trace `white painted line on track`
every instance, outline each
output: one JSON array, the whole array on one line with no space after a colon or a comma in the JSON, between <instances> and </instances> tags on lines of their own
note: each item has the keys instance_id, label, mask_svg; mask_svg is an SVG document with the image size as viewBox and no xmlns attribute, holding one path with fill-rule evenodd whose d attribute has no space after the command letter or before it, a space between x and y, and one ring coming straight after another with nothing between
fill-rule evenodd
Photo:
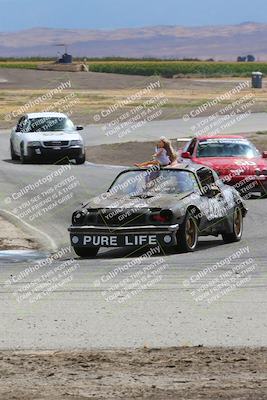
<instances>
[{"instance_id":1,"label":"white painted line on track","mask_svg":"<svg viewBox=\"0 0 267 400\"><path fill-rule=\"evenodd\" d=\"M86 161L85 164L86 165L96 167L103 167L109 169L123 169L130 168L130 166L111 165L107 164L97 164Z\"/></svg>"},{"instance_id":2,"label":"white painted line on track","mask_svg":"<svg viewBox=\"0 0 267 400\"><path fill-rule=\"evenodd\" d=\"M8 216L16 220L30 230L33 231L37 232L40 235L46 238L46 239L50 245L49 250L54 251L52 252L57 251L58 247L53 239L46 233L37 228L22 220L21 218L7 210L1 209L0 210L0 214L4 215L3 216L3 217Z\"/></svg>"}]
</instances>

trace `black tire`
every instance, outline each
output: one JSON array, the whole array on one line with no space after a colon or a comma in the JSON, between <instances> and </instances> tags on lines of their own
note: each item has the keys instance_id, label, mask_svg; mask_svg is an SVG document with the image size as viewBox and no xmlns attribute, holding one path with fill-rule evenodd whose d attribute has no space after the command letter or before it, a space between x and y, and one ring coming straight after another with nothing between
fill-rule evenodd
<instances>
[{"instance_id":1,"label":"black tire","mask_svg":"<svg viewBox=\"0 0 267 400\"><path fill-rule=\"evenodd\" d=\"M98 247L94 248L78 247L73 247L74 250L77 255L82 258L91 258L96 257L97 253L98 253L99 249Z\"/></svg>"},{"instance_id":2,"label":"black tire","mask_svg":"<svg viewBox=\"0 0 267 400\"><path fill-rule=\"evenodd\" d=\"M24 149L23 144L21 144L20 149L20 160L22 164L26 164L30 162L31 161L30 158L24 155Z\"/></svg>"},{"instance_id":3,"label":"black tire","mask_svg":"<svg viewBox=\"0 0 267 400\"><path fill-rule=\"evenodd\" d=\"M239 207L235 207L233 215L233 219L232 232L227 233L223 233L222 236L224 243L231 243L238 242L241 240L243 232L243 216L242 209Z\"/></svg>"},{"instance_id":4,"label":"black tire","mask_svg":"<svg viewBox=\"0 0 267 400\"><path fill-rule=\"evenodd\" d=\"M265 188L261 190L261 196L262 198L266 198L267 196L267 187L265 190Z\"/></svg>"},{"instance_id":5,"label":"black tire","mask_svg":"<svg viewBox=\"0 0 267 400\"><path fill-rule=\"evenodd\" d=\"M198 243L198 227L196 219L188 212L177 234L177 249L183 252L191 252L195 251L196 248Z\"/></svg>"},{"instance_id":6,"label":"black tire","mask_svg":"<svg viewBox=\"0 0 267 400\"><path fill-rule=\"evenodd\" d=\"M77 165L81 165L85 163L86 159L84 154L83 156L76 158L76 160L75 160Z\"/></svg>"},{"instance_id":7,"label":"black tire","mask_svg":"<svg viewBox=\"0 0 267 400\"><path fill-rule=\"evenodd\" d=\"M10 149L11 159L14 160L18 160L21 158L15 154L12 141L10 141Z\"/></svg>"}]
</instances>

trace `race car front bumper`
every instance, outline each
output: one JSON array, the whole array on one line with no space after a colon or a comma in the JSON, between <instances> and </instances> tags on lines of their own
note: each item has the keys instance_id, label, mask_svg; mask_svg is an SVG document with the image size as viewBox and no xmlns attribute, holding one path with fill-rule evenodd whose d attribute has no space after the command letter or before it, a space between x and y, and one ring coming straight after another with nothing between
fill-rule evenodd
<instances>
[{"instance_id":1,"label":"race car front bumper","mask_svg":"<svg viewBox=\"0 0 267 400\"><path fill-rule=\"evenodd\" d=\"M225 180L221 177L224 181L227 184L235 187L235 189L239 191L241 195L242 194L251 193L256 192L267 193L267 176L265 175L248 175L244 176L240 176L232 177L230 181Z\"/></svg>"},{"instance_id":2,"label":"race car front bumper","mask_svg":"<svg viewBox=\"0 0 267 400\"><path fill-rule=\"evenodd\" d=\"M163 246L175 246L177 243L176 235L179 229L179 224L173 224L175 225L163 226L157 226L151 225L143 226L121 227L91 226L77 226L73 225L69 228L71 244L74 247L136 247L148 245L153 246L159 244Z\"/></svg>"}]
</instances>

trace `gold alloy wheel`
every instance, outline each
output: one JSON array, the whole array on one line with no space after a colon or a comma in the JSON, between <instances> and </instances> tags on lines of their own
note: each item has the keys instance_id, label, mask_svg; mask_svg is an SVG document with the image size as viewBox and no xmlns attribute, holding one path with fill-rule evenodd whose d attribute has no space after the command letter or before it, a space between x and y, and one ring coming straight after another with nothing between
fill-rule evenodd
<instances>
[{"instance_id":1,"label":"gold alloy wheel","mask_svg":"<svg viewBox=\"0 0 267 400\"><path fill-rule=\"evenodd\" d=\"M188 218L186 222L185 232L186 236L186 242L189 248L192 249L196 246L197 238L197 227L193 219L192 218Z\"/></svg>"},{"instance_id":2,"label":"gold alloy wheel","mask_svg":"<svg viewBox=\"0 0 267 400\"><path fill-rule=\"evenodd\" d=\"M236 235L237 239L238 238L242 235L243 222L243 219L242 212L240 208L236 208L234 214L234 231Z\"/></svg>"}]
</instances>

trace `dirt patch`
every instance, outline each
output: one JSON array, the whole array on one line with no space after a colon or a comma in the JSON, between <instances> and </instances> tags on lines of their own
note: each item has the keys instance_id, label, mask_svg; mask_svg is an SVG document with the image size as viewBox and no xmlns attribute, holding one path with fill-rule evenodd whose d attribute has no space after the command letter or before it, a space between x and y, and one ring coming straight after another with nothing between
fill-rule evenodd
<instances>
[{"instance_id":1,"label":"dirt patch","mask_svg":"<svg viewBox=\"0 0 267 400\"><path fill-rule=\"evenodd\" d=\"M249 137L250 139L256 146L260 151L267 151L267 131L263 131L265 132L258 132L254 134Z\"/></svg>"},{"instance_id":2,"label":"dirt patch","mask_svg":"<svg viewBox=\"0 0 267 400\"><path fill-rule=\"evenodd\" d=\"M213 348L192 347L194 348L185 348L124 350L69 352L0 352L0 372L1 376L0 397L4 400L32 400L51 399L55 400L66 399L72 400L93 399L148 399L152 400L203 399L213 400L222 399L262 400L266 399L267 384L267 349Z\"/></svg>"},{"instance_id":3,"label":"dirt patch","mask_svg":"<svg viewBox=\"0 0 267 400\"><path fill-rule=\"evenodd\" d=\"M94 146L88 146L86 150L86 157L87 161L98 164L104 164L128 166L132 166L136 163L148 160L150 160L154 150L156 142L128 142L124 143L117 143L109 145L106 144ZM252 133L243 135L253 142L260 151L267 151L267 132L263 132L261 133ZM177 140L173 140L172 145L176 151L185 144L182 142L177 142Z\"/></svg>"},{"instance_id":4,"label":"dirt patch","mask_svg":"<svg viewBox=\"0 0 267 400\"><path fill-rule=\"evenodd\" d=\"M117 143L109 145L88 146L86 150L86 157L87 161L94 163L103 164L118 165L127 166L132 166L136 163L151 160L153 154L155 151L156 140L155 142L135 142ZM175 149L178 150L177 142L175 139L172 143Z\"/></svg>"},{"instance_id":5,"label":"dirt patch","mask_svg":"<svg viewBox=\"0 0 267 400\"><path fill-rule=\"evenodd\" d=\"M21 250L36 249L40 246L35 242L34 238L26 234L21 230L2 218L0 216L0 250Z\"/></svg>"}]
</instances>

